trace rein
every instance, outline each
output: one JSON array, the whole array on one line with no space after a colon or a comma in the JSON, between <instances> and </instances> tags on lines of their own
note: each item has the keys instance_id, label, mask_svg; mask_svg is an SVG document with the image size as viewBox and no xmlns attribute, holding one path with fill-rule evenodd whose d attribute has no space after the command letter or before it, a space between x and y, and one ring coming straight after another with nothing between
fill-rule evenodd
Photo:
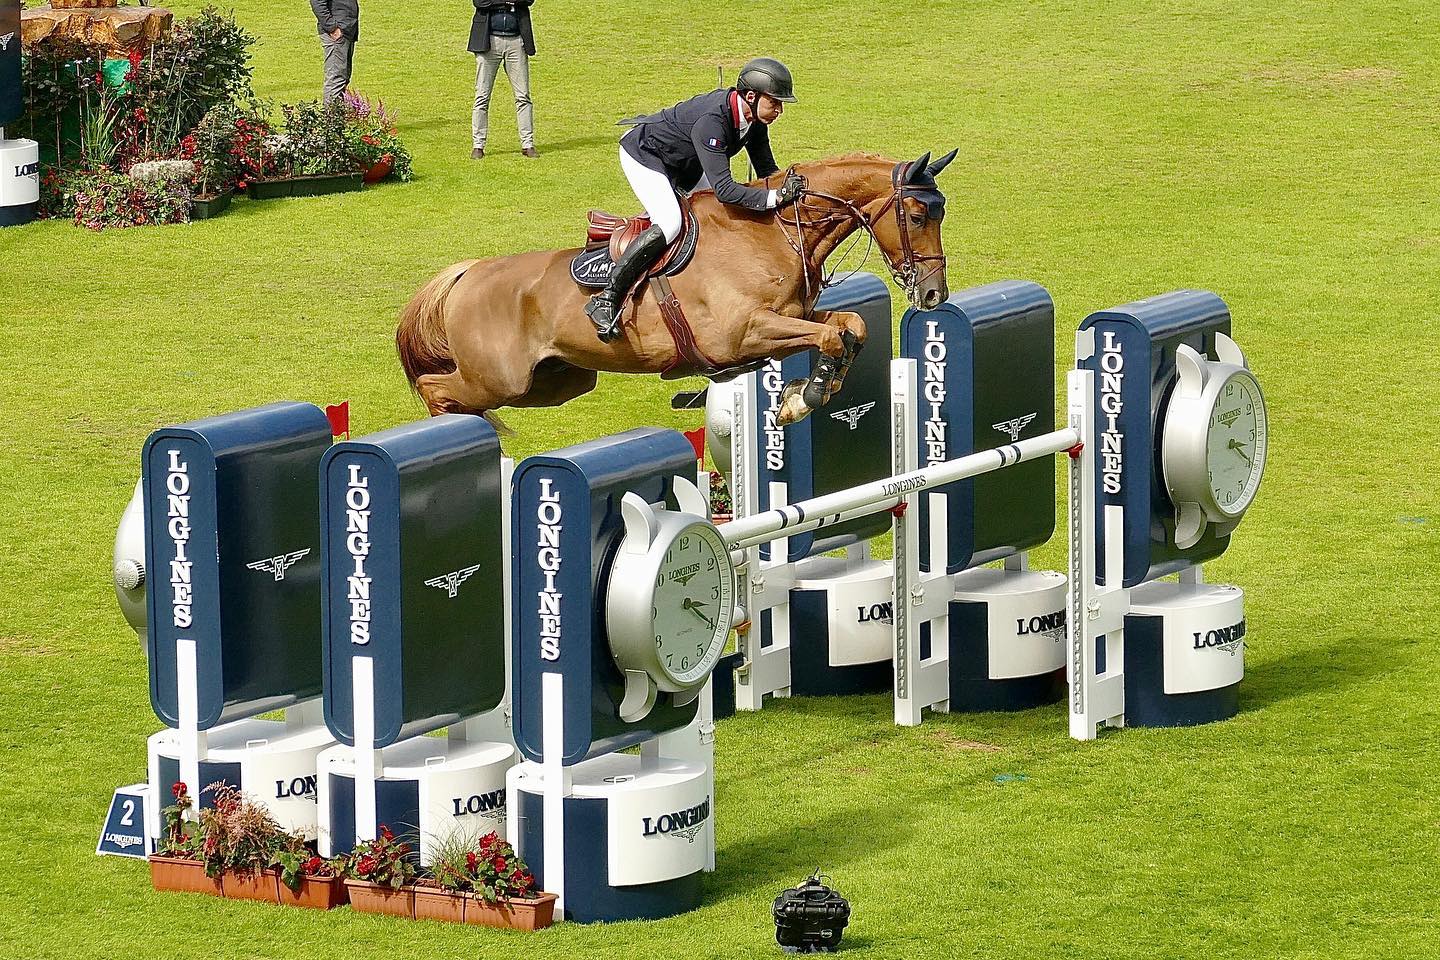
<instances>
[{"instance_id":1,"label":"rein","mask_svg":"<svg viewBox=\"0 0 1440 960\"><path fill-rule=\"evenodd\" d=\"M814 310L814 302L811 297L811 266L806 244L806 227L812 231L829 226L841 220L857 222L867 235L867 247L859 265L847 274L847 278L860 270L868 260L872 248L880 245L874 225L890 209L894 208L901 249L901 257L898 265L885 256L886 263L896 284L902 288L912 305L916 304L919 284L945 268L945 255L917 254L913 248L902 201L910 192L903 179L910 168L908 163L898 165L892 175L892 193L872 217L851 200L806 188L794 203L794 237L786 230L787 222L782 211L777 213L777 220L787 243L800 256L804 273L804 287L807 318ZM805 202L808 197L838 205L841 209L821 207L822 215L813 219L801 220L801 209L816 210L815 206ZM838 268L827 276L823 275L823 264L816 264L816 272L821 273L820 290L833 284ZM921 274L919 265L938 260L936 265ZM787 173L795 171L793 165Z\"/></svg>"}]
</instances>

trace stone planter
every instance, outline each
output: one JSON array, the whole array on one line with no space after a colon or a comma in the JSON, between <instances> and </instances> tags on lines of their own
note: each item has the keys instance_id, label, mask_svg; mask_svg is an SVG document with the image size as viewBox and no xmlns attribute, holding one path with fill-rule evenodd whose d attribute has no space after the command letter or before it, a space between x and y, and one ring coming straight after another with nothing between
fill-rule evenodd
<instances>
[{"instance_id":1,"label":"stone planter","mask_svg":"<svg viewBox=\"0 0 1440 960\"><path fill-rule=\"evenodd\" d=\"M202 862L180 858L153 855L148 858L153 888L159 891L202 893L217 896L222 896L222 884L220 879L206 876Z\"/></svg>"},{"instance_id":2,"label":"stone planter","mask_svg":"<svg viewBox=\"0 0 1440 960\"><path fill-rule=\"evenodd\" d=\"M411 918L415 916L415 888L409 885L398 890L360 880L346 879L344 882L351 906L355 911Z\"/></svg>"},{"instance_id":3,"label":"stone planter","mask_svg":"<svg viewBox=\"0 0 1440 960\"><path fill-rule=\"evenodd\" d=\"M363 188L363 173L358 172L336 175L295 177L296 178L251 181L246 187L248 197L253 200L322 195L337 193L357 191Z\"/></svg>"},{"instance_id":4,"label":"stone planter","mask_svg":"<svg viewBox=\"0 0 1440 960\"><path fill-rule=\"evenodd\" d=\"M223 897L240 900L253 900L271 903L279 903L279 871L275 869L267 869L260 872L227 870L222 874Z\"/></svg>"},{"instance_id":5,"label":"stone planter","mask_svg":"<svg viewBox=\"0 0 1440 960\"><path fill-rule=\"evenodd\" d=\"M278 886L280 905L323 910L333 909L348 902L347 888L343 879L339 877L322 878L316 877L303 877L298 890L293 890L282 882Z\"/></svg>"},{"instance_id":6,"label":"stone planter","mask_svg":"<svg viewBox=\"0 0 1440 960\"><path fill-rule=\"evenodd\" d=\"M553 923L557 894L542 892L532 898L512 898L491 904L475 894L465 894L464 923L498 928L531 931L547 928Z\"/></svg>"}]
</instances>

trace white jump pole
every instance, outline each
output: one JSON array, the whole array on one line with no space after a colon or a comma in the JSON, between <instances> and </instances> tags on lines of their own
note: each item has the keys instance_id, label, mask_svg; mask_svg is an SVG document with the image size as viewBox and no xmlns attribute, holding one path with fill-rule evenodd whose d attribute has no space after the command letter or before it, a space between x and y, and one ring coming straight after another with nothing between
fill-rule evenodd
<instances>
[{"instance_id":1,"label":"white jump pole","mask_svg":"<svg viewBox=\"0 0 1440 960\"><path fill-rule=\"evenodd\" d=\"M1070 450L1080 443L1079 433L1071 427L899 475L893 476L754 515L735 519L720 528L721 536L731 549L740 549L773 540L783 531L787 537L891 509L910 495L1028 461Z\"/></svg>"}]
</instances>

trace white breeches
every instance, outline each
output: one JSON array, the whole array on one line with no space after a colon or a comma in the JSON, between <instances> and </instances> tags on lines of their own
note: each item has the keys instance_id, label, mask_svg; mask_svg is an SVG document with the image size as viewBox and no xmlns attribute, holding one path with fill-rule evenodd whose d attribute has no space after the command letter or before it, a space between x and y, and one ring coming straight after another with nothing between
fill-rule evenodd
<instances>
[{"instance_id":1,"label":"white breeches","mask_svg":"<svg viewBox=\"0 0 1440 960\"><path fill-rule=\"evenodd\" d=\"M676 195L676 189L665 174L645 166L631 156L622 146L619 151L621 167L634 192L653 224L661 228L668 244L679 236L682 226L682 215ZM700 181L691 191L709 189L708 181L703 175Z\"/></svg>"}]
</instances>

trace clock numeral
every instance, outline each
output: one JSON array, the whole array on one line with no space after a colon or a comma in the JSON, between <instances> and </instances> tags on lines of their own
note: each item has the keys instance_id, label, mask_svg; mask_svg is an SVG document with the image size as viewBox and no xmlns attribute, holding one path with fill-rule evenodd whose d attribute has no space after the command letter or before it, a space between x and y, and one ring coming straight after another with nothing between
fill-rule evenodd
<instances>
[{"instance_id":1,"label":"clock numeral","mask_svg":"<svg viewBox=\"0 0 1440 960\"><path fill-rule=\"evenodd\" d=\"M720 596L721 590L720 586L716 585L711 587L711 596L712 600L718 600Z\"/></svg>"},{"instance_id":2,"label":"clock numeral","mask_svg":"<svg viewBox=\"0 0 1440 960\"><path fill-rule=\"evenodd\" d=\"M697 644L696 649L697 656L704 654L704 644Z\"/></svg>"},{"instance_id":3,"label":"clock numeral","mask_svg":"<svg viewBox=\"0 0 1440 960\"><path fill-rule=\"evenodd\" d=\"M687 535L684 535L679 538L679 549L683 552L689 549L691 537Z\"/></svg>"},{"instance_id":4,"label":"clock numeral","mask_svg":"<svg viewBox=\"0 0 1440 960\"><path fill-rule=\"evenodd\" d=\"M655 638L656 648L659 649L662 647L662 638L658 634Z\"/></svg>"},{"instance_id":5,"label":"clock numeral","mask_svg":"<svg viewBox=\"0 0 1440 960\"><path fill-rule=\"evenodd\" d=\"M666 654L666 666L669 667L673 665L673 654Z\"/></svg>"},{"instance_id":6,"label":"clock numeral","mask_svg":"<svg viewBox=\"0 0 1440 960\"><path fill-rule=\"evenodd\" d=\"M682 657L681 664L681 669L684 670L688 669L690 664L689 657Z\"/></svg>"},{"instance_id":7,"label":"clock numeral","mask_svg":"<svg viewBox=\"0 0 1440 960\"><path fill-rule=\"evenodd\" d=\"M664 587L665 579L663 571L658 575L657 574L656 586L657 588Z\"/></svg>"},{"instance_id":8,"label":"clock numeral","mask_svg":"<svg viewBox=\"0 0 1440 960\"><path fill-rule=\"evenodd\" d=\"M714 555L710 555L707 559L706 568L708 570L714 570L717 565L717 561Z\"/></svg>"}]
</instances>

